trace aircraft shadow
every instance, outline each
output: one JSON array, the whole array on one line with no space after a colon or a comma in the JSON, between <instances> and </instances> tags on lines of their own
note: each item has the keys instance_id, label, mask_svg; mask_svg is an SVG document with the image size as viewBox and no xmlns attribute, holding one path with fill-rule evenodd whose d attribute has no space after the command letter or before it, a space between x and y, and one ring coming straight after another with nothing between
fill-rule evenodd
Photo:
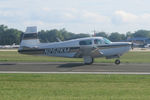
<instances>
[{"instance_id":1,"label":"aircraft shadow","mask_svg":"<svg viewBox=\"0 0 150 100\"><path fill-rule=\"evenodd\" d=\"M95 63L92 65L97 66L114 66L114 64L110 63Z\"/></svg>"},{"instance_id":2,"label":"aircraft shadow","mask_svg":"<svg viewBox=\"0 0 150 100\"><path fill-rule=\"evenodd\" d=\"M17 64L11 63L1 63L0 65L15 65Z\"/></svg>"},{"instance_id":3,"label":"aircraft shadow","mask_svg":"<svg viewBox=\"0 0 150 100\"><path fill-rule=\"evenodd\" d=\"M95 63L91 65L86 65L82 63L65 63L67 64L62 64L57 67L60 68L70 68L75 67L88 66L92 66L90 67L95 66L100 66L98 67L103 66L107 66L105 67L110 66L117 66L111 63Z\"/></svg>"},{"instance_id":4,"label":"aircraft shadow","mask_svg":"<svg viewBox=\"0 0 150 100\"><path fill-rule=\"evenodd\" d=\"M67 63L65 64L60 65L57 67L62 68L68 68L77 67L84 66L84 64L82 63Z\"/></svg>"}]
</instances>

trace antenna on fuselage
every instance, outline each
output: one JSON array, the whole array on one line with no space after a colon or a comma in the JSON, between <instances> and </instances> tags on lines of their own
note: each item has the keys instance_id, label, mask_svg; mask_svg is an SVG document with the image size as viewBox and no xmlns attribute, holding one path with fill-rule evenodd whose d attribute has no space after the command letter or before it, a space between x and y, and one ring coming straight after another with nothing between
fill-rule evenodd
<instances>
[{"instance_id":1,"label":"antenna on fuselage","mask_svg":"<svg viewBox=\"0 0 150 100\"><path fill-rule=\"evenodd\" d=\"M91 36L94 37L96 36L96 32L94 28L94 31L91 31L95 33Z\"/></svg>"}]
</instances>

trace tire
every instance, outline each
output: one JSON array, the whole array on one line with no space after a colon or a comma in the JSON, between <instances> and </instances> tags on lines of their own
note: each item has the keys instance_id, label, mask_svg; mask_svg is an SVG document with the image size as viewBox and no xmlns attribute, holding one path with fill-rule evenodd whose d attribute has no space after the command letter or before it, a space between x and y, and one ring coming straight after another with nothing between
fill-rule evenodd
<instances>
[{"instance_id":1,"label":"tire","mask_svg":"<svg viewBox=\"0 0 150 100\"><path fill-rule=\"evenodd\" d=\"M89 65L93 64L94 60L94 58L90 57L84 57L84 63L85 65ZM88 62L87 60L88 58Z\"/></svg>"},{"instance_id":2,"label":"tire","mask_svg":"<svg viewBox=\"0 0 150 100\"><path fill-rule=\"evenodd\" d=\"M121 63L120 60L116 59L118 60L115 60L115 64L118 65Z\"/></svg>"},{"instance_id":3,"label":"tire","mask_svg":"<svg viewBox=\"0 0 150 100\"><path fill-rule=\"evenodd\" d=\"M89 65L93 64L94 60L94 58L91 59L93 60L89 63L85 63L85 65Z\"/></svg>"}]
</instances>

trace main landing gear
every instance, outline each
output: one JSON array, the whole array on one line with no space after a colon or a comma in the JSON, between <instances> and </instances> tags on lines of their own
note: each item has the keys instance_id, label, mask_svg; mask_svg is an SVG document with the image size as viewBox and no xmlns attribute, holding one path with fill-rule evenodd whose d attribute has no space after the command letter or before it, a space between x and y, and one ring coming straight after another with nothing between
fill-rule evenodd
<instances>
[{"instance_id":1,"label":"main landing gear","mask_svg":"<svg viewBox=\"0 0 150 100\"><path fill-rule=\"evenodd\" d=\"M86 56L82 57L84 58L84 64L89 65L93 64L94 60L94 58L90 56Z\"/></svg>"},{"instance_id":2,"label":"main landing gear","mask_svg":"<svg viewBox=\"0 0 150 100\"><path fill-rule=\"evenodd\" d=\"M116 65L119 65L121 63L119 59L116 59L115 62Z\"/></svg>"}]
</instances>

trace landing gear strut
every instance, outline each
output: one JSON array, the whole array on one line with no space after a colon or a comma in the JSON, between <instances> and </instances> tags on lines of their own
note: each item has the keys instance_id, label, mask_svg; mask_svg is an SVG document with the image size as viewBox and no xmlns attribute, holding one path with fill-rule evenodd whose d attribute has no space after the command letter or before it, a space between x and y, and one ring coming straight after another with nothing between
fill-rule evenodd
<instances>
[{"instance_id":1,"label":"landing gear strut","mask_svg":"<svg viewBox=\"0 0 150 100\"><path fill-rule=\"evenodd\" d=\"M116 59L115 62L116 65L119 65L120 64L120 60L118 59Z\"/></svg>"}]
</instances>

